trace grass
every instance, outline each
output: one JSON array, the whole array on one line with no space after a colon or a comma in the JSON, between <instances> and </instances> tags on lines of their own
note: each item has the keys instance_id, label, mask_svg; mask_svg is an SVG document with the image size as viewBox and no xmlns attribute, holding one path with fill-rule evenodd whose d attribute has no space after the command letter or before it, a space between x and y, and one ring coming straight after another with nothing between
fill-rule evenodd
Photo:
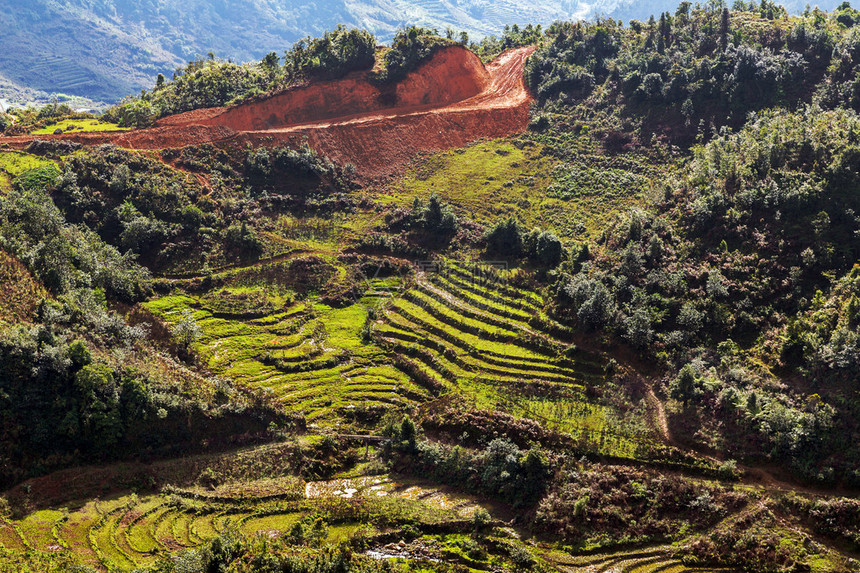
<instances>
[{"instance_id":1,"label":"grass","mask_svg":"<svg viewBox=\"0 0 860 573\"><path fill-rule=\"evenodd\" d=\"M27 172L48 167L52 167L56 168L57 164L53 161L23 152L0 150L0 172L4 172L13 179Z\"/></svg>"},{"instance_id":2,"label":"grass","mask_svg":"<svg viewBox=\"0 0 860 573\"><path fill-rule=\"evenodd\" d=\"M13 190L12 181L12 177L4 172L0 172L0 194L4 194L9 192Z\"/></svg>"},{"instance_id":3,"label":"grass","mask_svg":"<svg viewBox=\"0 0 860 573\"><path fill-rule=\"evenodd\" d=\"M650 199L664 174L650 159L630 154L608 157L599 151L597 143L587 138L570 157L563 159L554 157L546 145L524 136L517 140L497 140L480 142L465 148L433 154L420 161L402 181L391 185L386 194L377 199L381 203L410 204L415 197L426 199L433 192L452 205L456 213L486 226L513 215L526 226L552 230L565 240L595 240L605 227L606 221Z\"/></svg>"},{"instance_id":4,"label":"grass","mask_svg":"<svg viewBox=\"0 0 860 573\"><path fill-rule=\"evenodd\" d=\"M131 128L123 128L114 123L104 122L94 119L67 119L30 132L34 135L38 135L53 134L57 129L61 129L65 132L94 132L117 131L126 131Z\"/></svg>"},{"instance_id":5,"label":"grass","mask_svg":"<svg viewBox=\"0 0 860 573\"><path fill-rule=\"evenodd\" d=\"M644 415L639 419L639 423L625 421L610 407L587 400L584 396L571 393L567 396L554 398L528 397L520 396L512 398L512 393L501 387L475 381L461 385L461 392L472 400L476 408L502 411L518 417L533 420L547 428L573 437L583 449L604 455L630 459L641 459L655 440L653 433L644 423Z\"/></svg>"},{"instance_id":6,"label":"grass","mask_svg":"<svg viewBox=\"0 0 860 573\"><path fill-rule=\"evenodd\" d=\"M431 193L435 193L454 206L456 211L480 223L486 223L515 214L520 214L535 201L542 199L543 194L533 190L545 188L552 182L549 175L556 163L554 159L544 155L540 146L531 146L521 149L508 140L486 141L464 148L431 155L413 169L409 175L393 187L389 196L381 198L380 202L394 201L408 205L414 197L427 198ZM538 212L528 223L537 224L541 216Z\"/></svg>"}]
</instances>

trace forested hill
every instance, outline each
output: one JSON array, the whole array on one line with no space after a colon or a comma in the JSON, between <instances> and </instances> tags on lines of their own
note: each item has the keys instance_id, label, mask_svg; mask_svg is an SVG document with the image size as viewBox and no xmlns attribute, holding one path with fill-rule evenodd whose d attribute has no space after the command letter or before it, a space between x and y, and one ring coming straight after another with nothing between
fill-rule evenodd
<instances>
[{"instance_id":1,"label":"forested hill","mask_svg":"<svg viewBox=\"0 0 860 573\"><path fill-rule=\"evenodd\" d=\"M502 0L490 2L482 0L387 0L292 2L273 0L186 0L63 0L0 1L4 22L0 43L0 96L21 103L38 96L22 87L35 88L49 94L67 94L112 103L133 92L151 87L158 72L168 73L192 58L212 52L223 58L241 62L261 59L266 53L286 50L296 41L309 35L316 36L340 23L369 30L385 42L406 24L467 32L473 39L500 34L505 25L533 23L547 25L557 20L598 15L627 19L646 19L651 15L676 8L671 1L599 0L591 3L578 0ZM791 12L803 11L805 3L791 0L784 3ZM834 0L825 0L816 4L830 10L838 3Z\"/></svg>"}]
</instances>

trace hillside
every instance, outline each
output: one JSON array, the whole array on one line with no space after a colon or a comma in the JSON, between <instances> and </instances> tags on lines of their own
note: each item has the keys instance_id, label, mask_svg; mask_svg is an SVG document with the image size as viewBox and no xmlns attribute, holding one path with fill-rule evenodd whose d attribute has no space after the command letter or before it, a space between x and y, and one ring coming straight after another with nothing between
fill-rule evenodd
<instances>
[{"instance_id":1,"label":"hillside","mask_svg":"<svg viewBox=\"0 0 860 573\"><path fill-rule=\"evenodd\" d=\"M96 118L57 104L0 115L0 490L0 571L303 572L717 573L854 572L860 562L860 178L860 12L849 5L793 16L778 5L764 2L723 7L682 4L647 21L624 23L610 19L508 29L497 42L468 45L410 25L381 50L369 33L339 27L278 57L248 65L203 58Z\"/></svg>"}]
</instances>

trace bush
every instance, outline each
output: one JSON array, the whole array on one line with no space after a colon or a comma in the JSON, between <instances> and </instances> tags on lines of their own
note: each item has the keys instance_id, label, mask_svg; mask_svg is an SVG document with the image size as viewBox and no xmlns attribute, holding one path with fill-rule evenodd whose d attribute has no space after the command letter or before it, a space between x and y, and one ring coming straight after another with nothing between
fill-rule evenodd
<instances>
[{"instance_id":1,"label":"bush","mask_svg":"<svg viewBox=\"0 0 860 573\"><path fill-rule=\"evenodd\" d=\"M385 82L395 82L404 78L432 56L437 50L444 47L456 45L455 41L443 38L437 35L436 31L414 26L410 26L396 34L392 42L391 49L386 52L384 58L384 70L378 79Z\"/></svg>"},{"instance_id":2,"label":"bush","mask_svg":"<svg viewBox=\"0 0 860 573\"><path fill-rule=\"evenodd\" d=\"M484 238L490 251L505 256L511 256L515 257L519 256L523 248L523 229L519 223L515 218L512 217L505 220L497 222L494 226L485 233Z\"/></svg>"},{"instance_id":3,"label":"bush","mask_svg":"<svg viewBox=\"0 0 860 573\"><path fill-rule=\"evenodd\" d=\"M541 265L549 268L553 268L559 265L564 255L564 248L560 239L553 233L548 231L544 231L538 236L535 247L534 258Z\"/></svg>"},{"instance_id":4,"label":"bush","mask_svg":"<svg viewBox=\"0 0 860 573\"><path fill-rule=\"evenodd\" d=\"M352 29L340 25L333 31L327 32L320 38L307 38L296 43L286 55L285 67L290 77L317 77L330 79L341 77L352 71L368 69L374 66L376 41L372 34L364 30Z\"/></svg>"},{"instance_id":5,"label":"bush","mask_svg":"<svg viewBox=\"0 0 860 573\"><path fill-rule=\"evenodd\" d=\"M0 199L0 234L3 246L17 256L56 294L66 293L78 287L101 287L109 296L128 301L138 300L148 290L149 276L147 271L135 263L131 257L121 254L113 247L106 244L96 235L67 224L62 214L50 198L42 191L16 191Z\"/></svg>"},{"instance_id":6,"label":"bush","mask_svg":"<svg viewBox=\"0 0 860 573\"><path fill-rule=\"evenodd\" d=\"M238 253L239 257L245 259L257 259L263 251L263 245L257 234L243 221L240 223L234 223L227 228L224 234L224 240L226 248Z\"/></svg>"}]
</instances>

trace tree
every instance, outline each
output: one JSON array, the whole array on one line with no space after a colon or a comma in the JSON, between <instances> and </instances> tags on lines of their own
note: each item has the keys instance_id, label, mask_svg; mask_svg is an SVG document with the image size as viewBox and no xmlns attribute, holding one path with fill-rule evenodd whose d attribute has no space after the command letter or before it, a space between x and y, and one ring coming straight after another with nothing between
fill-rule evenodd
<instances>
[{"instance_id":1,"label":"tree","mask_svg":"<svg viewBox=\"0 0 860 573\"><path fill-rule=\"evenodd\" d=\"M535 257L537 262L549 268L555 268L561 262L564 252L564 248L560 239L554 234L548 231L544 231L538 236L535 247Z\"/></svg>"},{"instance_id":2,"label":"tree","mask_svg":"<svg viewBox=\"0 0 860 573\"><path fill-rule=\"evenodd\" d=\"M112 446L120 439L123 431L120 408L120 396L114 373L110 367L104 364L98 363L85 366L76 374L74 383L80 397L80 422L83 435L88 439L95 450Z\"/></svg>"},{"instance_id":3,"label":"tree","mask_svg":"<svg viewBox=\"0 0 860 573\"><path fill-rule=\"evenodd\" d=\"M681 400L684 406L687 407L690 400L699 395L700 391L699 387L700 381L695 367L689 363L680 369L678 376L673 381L670 386L670 396L674 399Z\"/></svg>"},{"instance_id":4,"label":"tree","mask_svg":"<svg viewBox=\"0 0 860 573\"><path fill-rule=\"evenodd\" d=\"M513 216L495 224L484 236L490 251L496 253L506 256L519 256L523 247L523 230L519 223Z\"/></svg>"},{"instance_id":5,"label":"tree","mask_svg":"<svg viewBox=\"0 0 860 573\"><path fill-rule=\"evenodd\" d=\"M434 193L430 197L426 206L420 207L420 211L416 213L417 221L426 231L438 234L444 237L452 235L457 231L458 223L456 218L450 206L442 202L440 198Z\"/></svg>"},{"instance_id":6,"label":"tree","mask_svg":"<svg viewBox=\"0 0 860 573\"><path fill-rule=\"evenodd\" d=\"M261 62L261 66L265 69L269 71L273 71L277 69L279 65L279 58L276 52L272 52L263 57Z\"/></svg>"},{"instance_id":7,"label":"tree","mask_svg":"<svg viewBox=\"0 0 860 573\"><path fill-rule=\"evenodd\" d=\"M202 337L202 330L198 324L191 311L186 309L182 311L182 319L171 327L171 332L176 339L182 346L186 353L191 345Z\"/></svg>"},{"instance_id":8,"label":"tree","mask_svg":"<svg viewBox=\"0 0 860 573\"><path fill-rule=\"evenodd\" d=\"M728 45L728 37L730 29L730 15L728 7L724 7L721 14L719 37L720 50L724 52Z\"/></svg>"}]
</instances>

